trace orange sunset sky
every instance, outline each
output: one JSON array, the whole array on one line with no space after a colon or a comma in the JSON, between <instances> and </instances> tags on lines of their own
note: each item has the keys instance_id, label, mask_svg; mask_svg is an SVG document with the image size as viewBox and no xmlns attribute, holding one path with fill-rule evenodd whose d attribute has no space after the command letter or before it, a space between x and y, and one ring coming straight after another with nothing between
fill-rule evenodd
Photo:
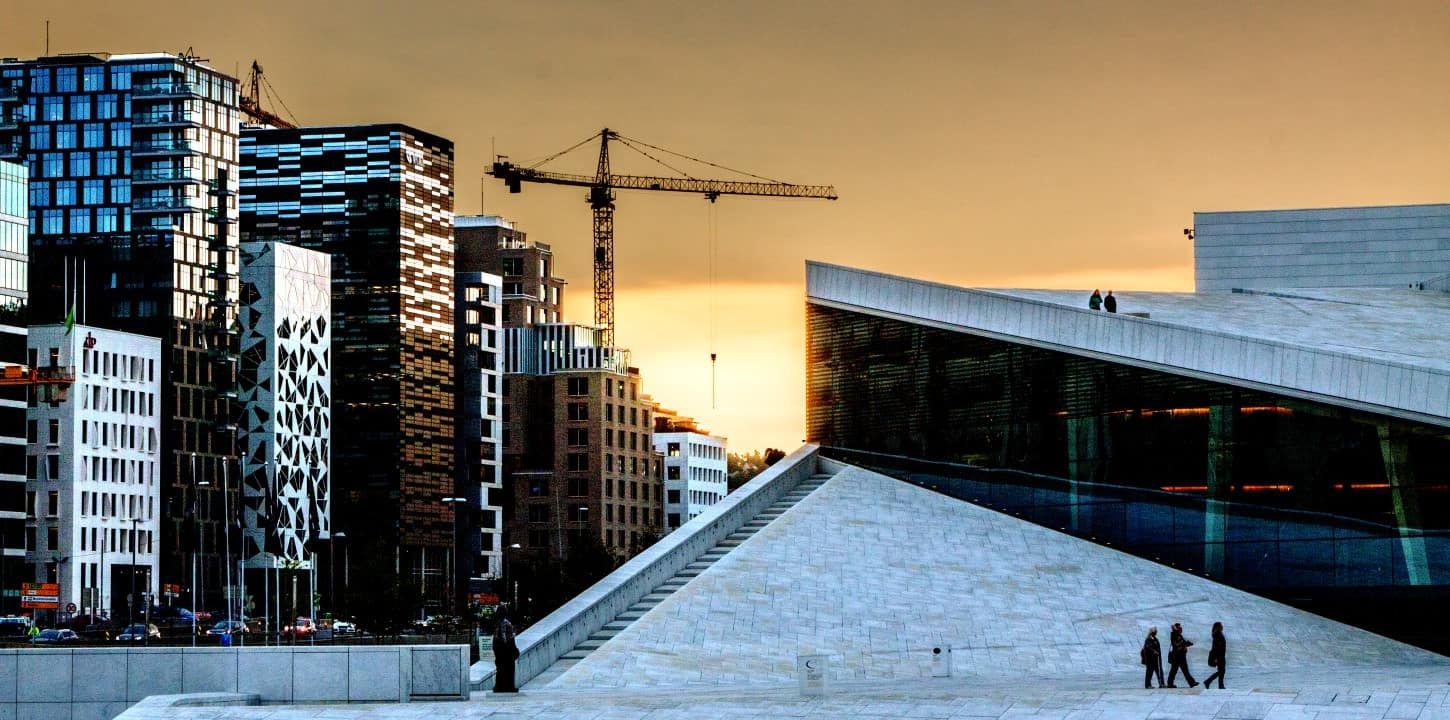
<instances>
[{"instance_id":1,"label":"orange sunset sky","mask_svg":"<svg viewBox=\"0 0 1450 720\"><path fill-rule=\"evenodd\" d=\"M51 19L51 52L194 50L220 69L244 74L253 57L302 124L408 123L457 143L457 212L502 214L556 249L560 273L569 281L566 318L590 321L590 215L581 189L530 186L516 196L482 174L494 148L518 161L549 155L607 126L648 142L774 178L837 186L839 202L726 197L718 203L718 282L709 283L708 205L696 196L621 192L616 213L618 340L633 352L651 395L730 437L732 449L794 448L803 437L803 261L811 258L965 285L1191 290L1191 247L1181 234L1196 210L1439 202L1450 199L1450 2L805 2L569 2L262 0L232 3L0 0L0 56L34 57L44 52L44 20ZM586 148L548 167L591 174L594 158ZM711 409L708 355L712 347L720 354L718 408ZM615 172L655 172L659 169L621 149Z\"/></svg>"}]
</instances>

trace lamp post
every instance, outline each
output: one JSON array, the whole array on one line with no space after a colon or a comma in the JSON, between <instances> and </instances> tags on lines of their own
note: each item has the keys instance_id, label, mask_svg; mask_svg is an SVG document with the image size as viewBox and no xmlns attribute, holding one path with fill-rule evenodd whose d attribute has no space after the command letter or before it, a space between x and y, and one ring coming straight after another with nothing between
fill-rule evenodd
<instances>
[{"instance_id":1,"label":"lamp post","mask_svg":"<svg viewBox=\"0 0 1450 720\"><path fill-rule=\"evenodd\" d=\"M517 591L510 593L511 584L510 586L511 579L508 570L508 556L510 550L517 550L521 549L521 545L517 543L513 543L502 549L501 556L501 573L503 581L503 593L500 599L509 599L510 606L516 606L517 602Z\"/></svg>"},{"instance_id":2,"label":"lamp post","mask_svg":"<svg viewBox=\"0 0 1450 720\"><path fill-rule=\"evenodd\" d=\"M456 612L459 606L458 595L455 585L457 581L457 538L459 533L458 522L458 505L469 502L467 497L444 497L442 503L452 506L453 516L449 562L448 581L445 586L446 590L445 595L446 606L451 614Z\"/></svg>"},{"instance_id":3,"label":"lamp post","mask_svg":"<svg viewBox=\"0 0 1450 720\"><path fill-rule=\"evenodd\" d=\"M340 541L344 541L348 538L345 532L337 532L332 534L329 540L329 594L328 598L335 610L340 610L342 605L339 601L335 591L335 566L336 544ZM344 595L347 591L347 579L345 573L344 586ZM345 562L346 560L346 549L345 551Z\"/></svg>"},{"instance_id":4,"label":"lamp post","mask_svg":"<svg viewBox=\"0 0 1450 720\"><path fill-rule=\"evenodd\" d=\"M192 470L196 488L194 503L194 520L197 531L197 546L193 554L191 599L192 603L192 646L196 647L197 637L197 598L200 590L198 578L198 572L201 565L201 556L204 545L203 525L201 519L201 495L200 488L210 486L210 481L204 478L196 478L196 453L192 453Z\"/></svg>"}]
</instances>

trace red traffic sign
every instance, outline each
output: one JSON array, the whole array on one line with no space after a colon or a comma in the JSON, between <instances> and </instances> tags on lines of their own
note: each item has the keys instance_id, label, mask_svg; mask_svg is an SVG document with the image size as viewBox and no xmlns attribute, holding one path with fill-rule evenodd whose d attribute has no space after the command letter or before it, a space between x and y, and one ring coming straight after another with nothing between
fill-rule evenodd
<instances>
[{"instance_id":1,"label":"red traffic sign","mask_svg":"<svg viewBox=\"0 0 1450 720\"><path fill-rule=\"evenodd\" d=\"M67 603L66 608L66 612L70 613L74 613L77 611L77 607L75 603L71 602L72 603Z\"/></svg>"}]
</instances>

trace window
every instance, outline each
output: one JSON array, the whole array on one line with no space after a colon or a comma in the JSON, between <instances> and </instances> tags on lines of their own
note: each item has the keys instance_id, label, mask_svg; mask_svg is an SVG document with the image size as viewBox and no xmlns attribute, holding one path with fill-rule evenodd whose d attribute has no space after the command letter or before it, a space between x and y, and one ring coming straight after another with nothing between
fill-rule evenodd
<instances>
[{"instance_id":1,"label":"window","mask_svg":"<svg viewBox=\"0 0 1450 720\"><path fill-rule=\"evenodd\" d=\"M533 497L548 496L548 486L547 479L534 477L529 479L529 496Z\"/></svg>"},{"instance_id":2,"label":"window","mask_svg":"<svg viewBox=\"0 0 1450 720\"><path fill-rule=\"evenodd\" d=\"M568 517L571 522L588 522L588 506L583 506L571 505L568 510Z\"/></svg>"},{"instance_id":3,"label":"window","mask_svg":"<svg viewBox=\"0 0 1450 720\"><path fill-rule=\"evenodd\" d=\"M59 549L59 536L58 527L54 525L50 525L47 529L47 550L55 550Z\"/></svg>"},{"instance_id":4,"label":"window","mask_svg":"<svg viewBox=\"0 0 1450 720\"><path fill-rule=\"evenodd\" d=\"M673 504L677 504L681 502L680 490L676 489L667 490L667 501Z\"/></svg>"},{"instance_id":5,"label":"window","mask_svg":"<svg viewBox=\"0 0 1450 720\"><path fill-rule=\"evenodd\" d=\"M607 403L604 405L605 409L605 420L609 422L614 422L614 405Z\"/></svg>"},{"instance_id":6,"label":"window","mask_svg":"<svg viewBox=\"0 0 1450 720\"><path fill-rule=\"evenodd\" d=\"M549 506L541 504L533 504L528 506L528 522L549 522L550 519Z\"/></svg>"},{"instance_id":7,"label":"window","mask_svg":"<svg viewBox=\"0 0 1450 720\"><path fill-rule=\"evenodd\" d=\"M614 456L611 454L604 454L604 464L606 472L614 472ZM608 493L608 486L606 483L606 496Z\"/></svg>"},{"instance_id":8,"label":"window","mask_svg":"<svg viewBox=\"0 0 1450 720\"><path fill-rule=\"evenodd\" d=\"M568 428L567 433L567 442L570 447L582 447L588 445L589 433L587 428Z\"/></svg>"},{"instance_id":9,"label":"window","mask_svg":"<svg viewBox=\"0 0 1450 720\"><path fill-rule=\"evenodd\" d=\"M57 454L46 455L47 461L47 466L48 474L47 479L54 480L60 479L60 456Z\"/></svg>"},{"instance_id":10,"label":"window","mask_svg":"<svg viewBox=\"0 0 1450 720\"><path fill-rule=\"evenodd\" d=\"M569 403L567 411L569 421L579 421L588 420L589 416L588 412L589 408L587 404L583 403Z\"/></svg>"},{"instance_id":11,"label":"window","mask_svg":"<svg viewBox=\"0 0 1450 720\"><path fill-rule=\"evenodd\" d=\"M589 390L589 378L585 377L570 377L568 380L568 395L573 396L583 396L588 394Z\"/></svg>"},{"instance_id":12,"label":"window","mask_svg":"<svg viewBox=\"0 0 1450 720\"><path fill-rule=\"evenodd\" d=\"M605 447L614 447L614 433L613 429L605 428L605 441L604 443Z\"/></svg>"},{"instance_id":13,"label":"window","mask_svg":"<svg viewBox=\"0 0 1450 720\"><path fill-rule=\"evenodd\" d=\"M676 466L670 466L666 468L666 479L671 480L678 480L681 478L680 467Z\"/></svg>"},{"instance_id":14,"label":"window","mask_svg":"<svg viewBox=\"0 0 1450 720\"><path fill-rule=\"evenodd\" d=\"M568 481L568 495L574 497L587 497L589 494L589 478L571 477Z\"/></svg>"},{"instance_id":15,"label":"window","mask_svg":"<svg viewBox=\"0 0 1450 720\"><path fill-rule=\"evenodd\" d=\"M605 522L613 522L614 515L613 510L613 505L607 504L604 505L605 515Z\"/></svg>"},{"instance_id":16,"label":"window","mask_svg":"<svg viewBox=\"0 0 1450 720\"><path fill-rule=\"evenodd\" d=\"M569 453L566 457L566 470L579 472L584 471L588 471L589 467L588 460L588 455L584 453Z\"/></svg>"},{"instance_id":17,"label":"window","mask_svg":"<svg viewBox=\"0 0 1450 720\"><path fill-rule=\"evenodd\" d=\"M631 407L629 410L630 421L628 422L632 425L638 424L637 408Z\"/></svg>"},{"instance_id":18,"label":"window","mask_svg":"<svg viewBox=\"0 0 1450 720\"><path fill-rule=\"evenodd\" d=\"M672 457L679 457L681 450L681 444L678 442L671 442L667 444L667 456Z\"/></svg>"},{"instance_id":19,"label":"window","mask_svg":"<svg viewBox=\"0 0 1450 720\"><path fill-rule=\"evenodd\" d=\"M60 420L57 418L52 418L48 420L48 433L47 440L49 445L56 445L60 444Z\"/></svg>"},{"instance_id":20,"label":"window","mask_svg":"<svg viewBox=\"0 0 1450 720\"><path fill-rule=\"evenodd\" d=\"M59 514L59 493L55 490L47 491L47 517L57 517Z\"/></svg>"},{"instance_id":21,"label":"window","mask_svg":"<svg viewBox=\"0 0 1450 720\"><path fill-rule=\"evenodd\" d=\"M638 483L632 480L629 484L630 495L630 499L634 500L638 500Z\"/></svg>"},{"instance_id":22,"label":"window","mask_svg":"<svg viewBox=\"0 0 1450 720\"><path fill-rule=\"evenodd\" d=\"M611 378L606 378L606 383L605 394L608 396L613 396L614 390L614 380Z\"/></svg>"}]
</instances>

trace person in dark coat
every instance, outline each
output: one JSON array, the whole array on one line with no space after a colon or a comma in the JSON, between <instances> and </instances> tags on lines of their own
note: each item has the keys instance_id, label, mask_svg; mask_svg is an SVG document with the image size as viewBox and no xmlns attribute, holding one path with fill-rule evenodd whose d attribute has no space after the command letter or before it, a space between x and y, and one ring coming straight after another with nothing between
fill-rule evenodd
<instances>
[{"instance_id":1,"label":"person in dark coat","mask_svg":"<svg viewBox=\"0 0 1450 720\"><path fill-rule=\"evenodd\" d=\"M1140 653L1140 659L1145 668L1145 688L1152 688L1151 680L1156 675L1158 688L1164 688L1164 679L1162 665L1161 645L1157 637L1157 627L1150 627Z\"/></svg>"},{"instance_id":2,"label":"person in dark coat","mask_svg":"<svg viewBox=\"0 0 1450 720\"><path fill-rule=\"evenodd\" d=\"M1103 306L1105 311L1109 313L1116 313L1117 309L1117 302L1111 290L1109 290L1103 300Z\"/></svg>"},{"instance_id":3,"label":"person in dark coat","mask_svg":"<svg viewBox=\"0 0 1450 720\"><path fill-rule=\"evenodd\" d=\"M1221 622L1215 622L1212 627L1212 642L1208 657L1208 664L1216 669L1215 673L1205 679L1204 684L1206 689L1210 687L1214 680L1218 679L1219 689L1224 689L1223 678L1225 673L1226 657L1226 640L1223 633L1223 626Z\"/></svg>"},{"instance_id":4,"label":"person in dark coat","mask_svg":"<svg viewBox=\"0 0 1450 720\"><path fill-rule=\"evenodd\" d=\"M1103 300L1099 290L1095 289L1092 293L1089 299L1089 305L1090 309L1096 311L1100 310Z\"/></svg>"},{"instance_id":5,"label":"person in dark coat","mask_svg":"<svg viewBox=\"0 0 1450 720\"><path fill-rule=\"evenodd\" d=\"M1170 668L1167 687L1176 688L1175 681L1177 675L1181 670L1191 689L1199 684L1194 680L1188 667L1186 656L1188 648L1192 646L1192 642L1183 637L1181 623L1174 623L1170 636L1170 649L1169 656Z\"/></svg>"},{"instance_id":6,"label":"person in dark coat","mask_svg":"<svg viewBox=\"0 0 1450 720\"><path fill-rule=\"evenodd\" d=\"M496 624L493 636L493 647L495 667L495 685L493 691L497 693L515 693L519 691L515 685L515 663L519 654L515 640L515 630L508 618L507 606L501 606L495 616Z\"/></svg>"}]
</instances>

